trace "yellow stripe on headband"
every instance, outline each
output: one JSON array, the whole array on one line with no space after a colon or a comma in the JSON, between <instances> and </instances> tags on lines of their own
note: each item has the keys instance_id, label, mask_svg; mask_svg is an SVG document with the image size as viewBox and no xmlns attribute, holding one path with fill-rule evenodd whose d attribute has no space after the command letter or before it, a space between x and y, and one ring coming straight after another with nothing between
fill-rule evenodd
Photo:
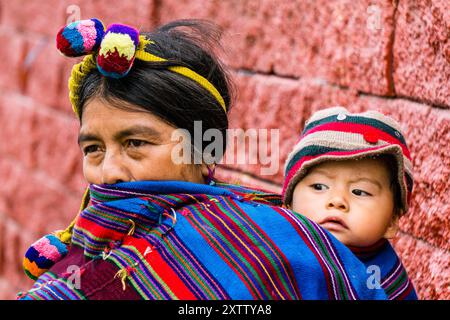
<instances>
[{"instance_id":1,"label":"yellow stripe on headband","mask_svg":"<svg viewBox=\"0 0 450 320\"><path fill-rule=\"evenodd\" d=\"M161 58L145 51L140 49L139 48L136 52L136 53L135 57L140 60L150 62L160 62L167 61L167 59Z\"/></svg>"},{"instance_id":2,"label":"yellow stripe on headband","mask_svg":"<svg viewBox=\"0 0 450 320\"><path fill-rule=\"evenodd\" d=\"M178 73L195 81L211 93L216 99L220 104L225 112L226 112L226 108L225 103L222 97L218 91L207 79L190 69L186 67L180 66L172 66L168 68L168 69L174 72Z\"/></svg>"},{"instance_id":3,"label":"yellow stripe on headband","mask_svg":"<svg viewBox=\"0 0 450 320\"><path fill-rule=\"evenodd\" d=\"M222 107L226 113L226 108L225 103L222 97L217 89L205 78L199 74L192 70L186 67L182 66L172 66L168 68L169 70L180 74L196 82L211 93L216 99ZM139 47L136 53L135 57L140 60L150 62L158 62L167 61L167 59L162 58L152 54L145 51L145 46L149 43L153 43L153 41L145 39L145 36L139 36L140 42Z\"/></svg>"},{"instance_id":4,"label":"yellow stripe on headband","mask_svg":"<svg viewBox=\"0 0 450 320\"><path fill-rule=\"evenodd\" d=\"M92 54L88 54L90 55L85 56L83 60L72 67L71 75L68 82L69 90L69 98L71 102L72 106L74 112L79 116L79 111L77 107L79 100L78 92L79 86L83 77L84 77L94 69L97 68L96 62Z\"/></svg>"}]
</instances>

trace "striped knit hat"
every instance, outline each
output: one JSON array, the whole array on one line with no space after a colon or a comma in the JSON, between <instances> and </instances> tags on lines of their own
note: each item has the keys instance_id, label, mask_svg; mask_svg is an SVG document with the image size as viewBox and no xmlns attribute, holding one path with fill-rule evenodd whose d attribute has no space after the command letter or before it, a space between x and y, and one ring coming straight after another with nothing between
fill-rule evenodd
<instances>
[{"instance_id":1,"label":"striped knit hat","mask_svg":"<svg viewBox=\"0 0 450 320\"><path fill-rule=\"evenodd\" d=\"M320 163L331 160L360 159L364 157L385 154L391 154L397 163L397 180L401 195L401 208L405 214L408 209L413 185L413 177L410 153L398 123L392 119L376 111L368 111L361 113L350 113L343 107L334 107L317 111L311 118L306 121L304 129L299 140L287 158L284 173L285 178L282 192L283 202L286 206L292 202L292 197L295 186L307 173L310 168Z\"/></svg>"}]
</instances>

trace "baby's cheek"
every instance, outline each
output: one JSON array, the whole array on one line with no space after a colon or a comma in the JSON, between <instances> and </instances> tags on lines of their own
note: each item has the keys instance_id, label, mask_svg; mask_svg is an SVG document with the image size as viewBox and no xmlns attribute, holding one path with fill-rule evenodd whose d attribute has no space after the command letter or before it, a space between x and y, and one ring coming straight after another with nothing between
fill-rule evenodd
<instances>
[{"instance_id":1,"label":"baby's cheek","mask_svg":"<svg viewBox=\"0 0 450 320\"><path fill-rule=\"evenodd\" d=\"M301 205L303 210L308 217L309 218L317 222L316 220L321 218L321 214L323 214L324 210L323 200L319 197L315 197L315 198L308 197L301 202Z\"/></svg>"},{"instance_id":2,"label":"baby's cheek","mask_svg":"<svg viewBox=\"0 0 450 320\"><path fill-rule=\"evenodd\" d=\"M304 216L313 221L317 223L319 223L321 219L321 217L319 213L315 211L311 210L305 210Z\"/></svg>"},{"instance_id":3,"label":"baby's cheek","mask_svg":"<svg viewBox=\"0 0 450 320\"><path fill-rule=\"evenodd\" d=\"M321 219L320 213L318 208L317 208L313 205L303 202L301 205L297 205L296 208L297 208L296 210L293 206L293 210L301 214L307 218L317 223L320 222L320 217Z\"/></svg>"},{"instance_id":4,"label":"baby's cheek","mask_svg":"<svg viewBox=\"0 0 450 320\"><path fill-rule=\"evenodd\" d=\"M339 241L345 245L353 245L352 237L351 236L347 234L347 235L339 233L332 231L329 232Z\"/></svg>"},{"instance_id":5,"label":"baby's cheek","mask_svg":"<svg viewBox=\"0 0 450 320\"><path fill-rule=\"evenodd\" d=\"M359 222L351 226L351 235L352 241L351 245L360 246L368 246L378 241L383 237L383 233L378 224L373 222L375 221L363 223Z\"/></svg>"}]
</instances>

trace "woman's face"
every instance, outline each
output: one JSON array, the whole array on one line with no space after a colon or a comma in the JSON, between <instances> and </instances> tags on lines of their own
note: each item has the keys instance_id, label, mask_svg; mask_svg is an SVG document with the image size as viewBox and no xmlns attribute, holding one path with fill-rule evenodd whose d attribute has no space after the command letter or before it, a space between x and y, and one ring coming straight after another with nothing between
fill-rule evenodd
<instances>
[{"instance_id":1,"label":"woman's face","mask_svg":"<svg viewBox=\"0 0 450 320\"><path fill-rule=\"evenodd\" d=\"M172 149L180 142L171 140L172 132L177 129L148 112L143 112L119 109L108 104L99 99L91 99L84 107L79 135L79 145L83 153L83 172L88 184L113 184L119 182L146 180L174 180L204 183L203 175L207 169L204 165L198 166L191 164L177 163L172 160Z\"/></svg>"}]
</instances>

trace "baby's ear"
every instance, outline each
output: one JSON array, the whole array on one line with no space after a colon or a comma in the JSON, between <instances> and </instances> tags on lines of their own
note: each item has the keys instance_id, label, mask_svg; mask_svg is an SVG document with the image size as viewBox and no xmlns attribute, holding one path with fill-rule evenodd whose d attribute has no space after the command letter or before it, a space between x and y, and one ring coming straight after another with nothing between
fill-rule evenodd
<instances>
[{"instance_id":1,"label":"baby's ear","mask_svg":"<svg viewBox=\"0 0 450 320\"><path fill-rule=\"evenodd\" d=\"M398 215L394 215L391 220L390 224L387 229L384 235L384 238L387 239L391 239L395 237L397 233L398 229L399 216Z\"/></svg>"}]
</instances>

